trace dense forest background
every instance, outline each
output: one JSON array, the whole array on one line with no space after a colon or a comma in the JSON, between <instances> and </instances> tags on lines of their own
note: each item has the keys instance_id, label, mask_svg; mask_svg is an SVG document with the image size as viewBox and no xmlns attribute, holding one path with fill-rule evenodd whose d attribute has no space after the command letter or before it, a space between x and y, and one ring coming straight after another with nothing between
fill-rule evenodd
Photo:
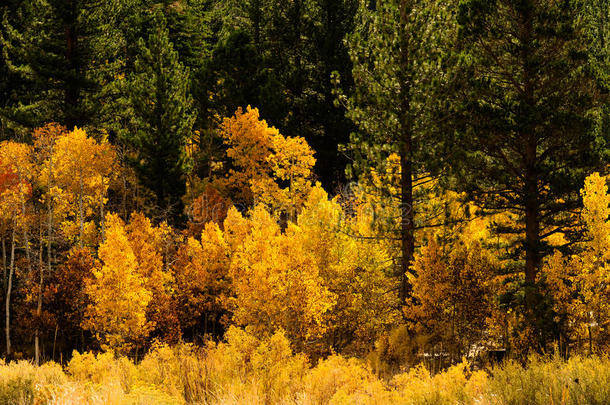
<instances>
[{"instance_id":1,"label":"dense forest background","mask_svg":"<svg viewBox=\"0 0 610 405\"><path fill-rule=\"evenodd\" d=\"M610 343L610 236L608 180L610 149L610 5L605 0L240 0L5 0L0 9L0 226L3 276L4 356L46 360L68 359L73 351L110 349L136 357L156 343L219 341L235 325L262 339L282 331L294 349L316 359L338 352L374 359L375 367L389 371L427 359L445 366L495 350L518 356L555 349L559 353L604 351Z\"/></svg>"}]
</instances>

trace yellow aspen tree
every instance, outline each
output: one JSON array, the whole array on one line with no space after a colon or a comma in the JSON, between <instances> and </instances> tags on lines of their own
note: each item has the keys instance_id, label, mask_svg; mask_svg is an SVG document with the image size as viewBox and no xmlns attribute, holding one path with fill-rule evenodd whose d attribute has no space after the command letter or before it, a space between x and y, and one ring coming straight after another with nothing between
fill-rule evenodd
<instances>
[{"instance_id":1,"label":"yellow aspen tree","mask_svg":"<svg viewBox=\"0 0 610 405\"><path fill-rule=\"evenodd\" d=\"M221 134L227 147L226 155L231 160L234 167L230 169L224 185L239 191L238 198L244 202L251 203L254 198L250 189L251 181L271 177L270 168L267 159L271 151L273 137L279 134L278 130L273 127L269 127L265 121L260 119L258 109L248 106L245 113L240 106L233 117L225 118L221 125Z\"/></svg>"},{"instance_id":2,"label":"yellow aspen tree","mask_svg":"<svg viewBox=\"0 0 610 405\"><path fill-rule=\"evenodd\" d=\"M376 337L401 320L397 295L390 292L399 287L393 277L392 261L387 249L377 240L361 236L365 234L370 235L365 229L369 220L367 211L358 210L351 216L345 215L337 197L331 200L318 183L311 191L297 220L296 226L290 226L287 236L299 241L305 251L312 253L324 284L336 298L333 307L325 313L326 330L325 337L326 350L332 349L361 355L367 353Z\"/></svg>"},{"instance_id":3,"label":"yellow aspen tree","mask_svg":"<svg viewBox=\"0 0 610 405\"><path fill-rule=\"evenodd\" d=\"M581 318L585 318L589 344L589 350L593 352L594 330L605 333L610 325L610 195L608 191L607 178L597 173L592 173L585 181L584 187L581 191L583 202L582 218L586 232L587 240L583 243L584 250L579 257L580 269L573 281L580 286L581 307L580 312Z\"/></svg>"},{"instance_id":4,"label":"yellow aspen tree","mask_svg":"<svg viewBox=\"0 0 610 405\"><path fill-rule=\"evenodd\" d=\"M606 264L610 259L610 195L608 192L607 177L603 177L598 173L594 173L585 180L584 188L581 192L583 199L583 207L582 216L587 232L589 240L586 245L588 249L596 258L599 264Z\"/></svg>"},{"instance_id":5,"label":"yellow aspen tree","mask_svg":"<svg viewBox=\"0 0 610 405\"><path fill-rule=\"evenodd\" d=\"M307 195L312 185L310 180L315 163L314 152L302 137L283 137L275 127L269 127L265 121L260 119L258 109L248 106L245 113L240 107L233 117L225 118L221 126L221 134L227 147L227 155L231 160L233 166L222 183L236 192L240 201L249 204L263 203L272 209L288 212L300 206Z\"/></svg>"},{"instance_id":6,"label":"yellow aspen tree","mask_svg":"<svg viewBox=\"0 0 610 405\"><path fill-rule=\"evenodd\" d=\"M66 128L56 123L50 123L41 128L36 129L33 134L35 155L37 170L38 183L43 191L43 195L41 201L46 207L46 218L40 220L41 234L46 233L46 270L49 276L52 274L52 243L54 236L54 224L60 221L65 217L67 205L62 197L62 190L57 187L56 184L53 162L53 157L55 153L55 144L58 138L67 132ZM42 312L42 298L44 287L44 276L45 266L43 266L42 249L43 240L41 240L41 251L39 275L39 287L36 314L39 319ZM35 360L36 364L40 364L40 356L39 327L37 327L35 333ZM43 231L43 227L47 228Z\"/></svg>"},{"instance_id":7,"label":"yellow aspen tree","mask_svg":"<svg viewBox=\"0 0 610 405\"><path fill-rule=\"evenodd\" d=\"M231 207L227 212L227 216L223 223L225 241L227 242L231 256L241 245L247 236L251 231L253 223L243 216L235 207Z\"/></svg>"},{"instance_id":8,"label":"yellow aspen tree","mask_svg":"<svg viewBox=\"0 0 610 405\"><path fill-rule=\"evenodd\" d=\"M229 307L233 312L233 319L237 324L249 327L256 334L269 335L282 328L299 350L308 350L311 344L321 338L325 331L324 314L334 306L334 297L324 285L314 258L310 252L306 251L299 240L293 236L294 232L289 229L284 236L280 231L280 227L263 207L259 205L252 211L249 220L251 226L250 230L233 254L229 275L233 281L234 296L228 302ZM229 212L225 225L226 230L233 228L231 221L238 218Z\"/></svg>"},{"instance_id":9,"label":"yellow aspen tree","mask_svg":"<svg viewBox=\"0 0 610 405\"><path fill-rule=\"evenodd\" d=\"M99 142L88 136L84 130L77 128L59 137L56 142L52 165L55 169L55 176L58 186L64 190L70 198L70 205L78 207L73 214L76 223L72 222L67 222L62 225L68 236L78 235L78 243L82 248L86 235L86 230L95 231L94 227L86 223L87 219L94 215L95 211L99 208L102 230L104 230L104 206L109 180L116 171L116 155L113 148L105 139Z\"/></svg>"},{"instance_id":10,"label":"yellow aspen tree","mask_svg":"<svg viewBox=\"0 0 610 405\"><path fill-rule=\"evenodd\" d=\"M303 137L287 137L277 134L272 139L272 151L266 160L270 165L274 184L266 187L264 183L260 184L253 182L251 186L259 202L263 203L273 209L278 209L289 214L291 218L296 219L296 213L312 189L312 170L316 162L313 151ZM277 184L288 184L282 190Z\"/></svg>"},{"instance_id":11,"label":"yellow aspen tree","mask_svg":"<svg viewBox=\"0 0 610 405\"><path fill-rule=\"evenodd\" d=\"M0 144L0 215L2 222L7 223L11 231L10 255L9 268L5 299L5 338L7 355L11 355L12 348L11 344L10 309L13 285L13 279L16 268L15 252L18 230L22 231L23 238L22 242L24 247L29 274L32 274L29 240L29 223L31 219L31 211L30 207L32 187L31 183L33 170L31 158L31 146L10 141L5 141Z\"/></svg>"},{"instance_id":12,"label":"yellow aspen tree","mask_svg":"<svg viewBox=\"0 0 610 405\"><path fill-rule=\"evenodd\" d=\"M406 308L407 317L413 321L415 330L422 336L428 336L432 345L441 343L444 350L450 349L455 361L467 354L474 344L478 344L485 336L486 319L490 315L491 303L491 282L494 275L494 265L487 253L476 242L469 246L459 243L448 252L444 252L433 238L416 256L414 264L415 276L410 277L413 288L413 304Z\"/></svg>"},{"instance_id":13,"label":"yellow aspen tree","mask_svg":"<svg viewBox=\"0 0 610 405\"><path fill-rule=\"evenodd\" d=\"M172 294L175 282L170 269L166 268L164 255L165 245L171 238L171 228L164 223L154 227L150 220L141 213L132 213L129 222L124 228L137 263L137 271L144 281L144 287L151 292L152 296L146 310L147 319L154 328L153 333L167 343L176 343L180 338L180 327Z\"/></svg>"},{"instance_id":14,"label":"yellow aspen tree","mask_svg":"<svg viewBox=\"0 0 610 405\"><path fill-rule=\"evenodd\" d=\"M146 288L146 280L139 272L137 258L130 243L122 220L116 214L107 214L106 218L107 228L106 240L99 246L98 255L101 262L101 266L93 270L93 277L86 283L86 292L91 302L86 311L86 318L84 326L94 332L103 348L124 352L128 351L148 335L153 325L146 319L146 312L148 305L152 298L152 292Z\"/></svg>"},{"instance_id":15,"label":"yellow aspen tree","mask_svg":"<svg viewBox=\"0 0 610 405\"><path fill-rule=\"evenodd\" d=\"M555 251L552 255L546 258L542 270L540 277L544 279L547 288L553 299L553 309L557 315L557 320L562 321L565 326L566 340L577 340L586 337L587 333L587 325L590 318L587 310L582 299L584 296L580 294L584 279L583 275L582 260L578 257L564 256L561 252Z\"/></svg>"},{"instance_id":16,"label":"yellow aspen tree","mask_svg":"<svg viewBox=\"0 0 610 405\"><path fill-rule=\"evenodd\" d=\"M173 269L176 281L176 293L181 321L184 328L202 327L204 334L214 332L214 328L225 322L226 312L224 302L231 294L231 283L229 277L230 257L229 246L217 223L207 222L201 234L201 242L191 236L180 246Z\"/></svg>"},{"instance_id":17,"label":"yellow aspen tree","mask_svg":"<svg viewBox=\"0 0 610 405\"><path fill-rule=\"evenodd\" d=\"M553 297L554 310L564 322L568 340L587 341L589 351L594 351L594 342L603 341L610 326L610 290L608 286L610 281L610 195L608 191L607 178L595 172L586 178L581 194L583 201L583 208L581 212L581 224L584 229L585 240L578 244L579 252L571 256L565 256L557 251L545 261L542 274Z\"/></svg>"},{"instance_id":18,"label":"yellow aspen tree","mask_svg":"<svg viewBox=\"0 0 610 405\"><path fill-rule=\"evenodd\" d=\"M30 202L34 172L34 164L32 160L32 149L30 145L11 141L4 141L0 147L0 157L6 166L6 171L14 177L15 183L11 193L13 199L13 203L19 205L20 219L19 223L23 236L23 242L27 260L28 270L31 272L32 261L29 237L29 232L31 216L31 210L28 206Z\"/></svg>"}]
</instances>

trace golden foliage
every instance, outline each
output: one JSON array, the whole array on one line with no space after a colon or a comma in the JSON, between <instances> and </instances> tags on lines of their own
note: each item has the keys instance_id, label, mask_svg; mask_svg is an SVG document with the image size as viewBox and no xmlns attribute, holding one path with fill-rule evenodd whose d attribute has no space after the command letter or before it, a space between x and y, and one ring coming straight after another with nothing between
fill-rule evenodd
<instances>
[{"instance_id":1,"label":"golden foliage","mask_svg":"<svg viewBox=\"0 0 610 405\"><path fill-rule=\"evenodd\" d=\"M227 155L231 160L234 167L229 170L228 176L222 184L233 190L239 201L247 204L258 203L264 204L273 209L294 215L309 192L311 185L310 179L315 161L314 152L302 137L283 137L275 127L269 127L265 121L260 119L258 109L248 106L245 113L240 107L233 117L225 118L221 126L221 134L228 148ZM283 183L288 185L282 188Z\"/></svg>"},{"instance_id":2,"label":"golden foliage","mask_svg":"<svg viewBox=\"0 0 610 405\"><path fill-rule=\"evenodd\" d=\"M361 210L351 217L346 216L337 198L329 199L327 194L318 184L311 191L297 220L297 224L288 227L287 236L296 240L306 251L311 253L325 285L334 297L334 304L325 314L326 330L326 343L328 348L362 354L369 349L376 336L400 320L396 295L392 292L395 282L392 277L392 262L389 253L378 240L360 237L369 219L366 211Z\"/></svg>"},{"instance_id":3,"label":"golden foliage","mask_svg":"<svg viewBox=\"0 0 610 405\"><path fill-rule=\"evenodd\" d=\"M171 229L165 222L156 227L141 213L132 213L129 222L125 227L128 240L137 262L137 271L144 281L144 287L153 295L146 311L148 321L154 326L155 336L169 343L177 343L181 336L179 322L173 297L175 281L171 272L165 265L164 257L168 249L167 244L171 243Z\"/></svg>"},{"instance_id":4,"label":"golden foliage","mask_svg":"<svg viewBox=\"0 0 610 405\"><path fill-rule=\"evenodd\" d=\"M116 214L107 214L106 221L108 225L106 241L100 245L98 253L102 265L94 270L92 279L86 284L86 291L91 303L87 309L87 318L84 326L93 331L103 347L120 351L128 351L132 345L148 335L152 325L146 318L147 307L152 298L152 292L146 288L146 278L140 273L137 258L128 239L123 221Z\"/></svg>"},{"instance_id":5,"label":"golden foliage","mask_svg":"<svg viewBox=\"0 0 610 405\"><path fill-rule=\"evenodd\" d=\"M590 348L595 340L599 345L608 336L610 325L610 194L608 193L607 178L594 173L587 178L581 191L584 206L581 215L586 237L580 245L581 252L577 255L566 257L557 252L546 260L542 274L546 279L554 299L554 307L557 313L568 318L568 330L574 339L588 339Z\"/></svg>"},{"instance_id":6,"label":"golden foliage","mask_svg":"<svg viewBox=\"0 0 610 405\"><path fill-rule=\"evenodd\" d=\"M239 325L248 325L255 333L265 336L281 328L285 330L288 337L300 347L306 343L320 338L325 331L323 316L332 306L334 302L333 297L324 284L312 253L305 250L302 244L292 236L294 225L290 224L286 234L282 234L279 226L268 212L260 204L252 212L249 218L245 219L249 226L249 230L233 252L229 275L233 282L234 295L228 302L229 307L233 310L235 322ZM225 224L225 229L234 229L243 228L244 218L230 211Z\"/></svg>"},{"instance_id":7,"label":"golden foliage","mask_svg":"<svg viewBox=\"0 0 610 405\"><path fill-rule=\"evenodd\" d=\"M586 227L588 237L587 250L595 257L587 259L602 264L607 263L610 259L610 193L608 193L607 178L599 175L599 173L594 173L585 180L584 188L581 192L584 206L582 213L583 221Z\"/></svg>"},{"instance_id":8,"label":"golden foliage","mask_svg":"<svg viewBox=\"0 0 610 405\"><path fill-rule=\"evenodd\" d=\"M264 339L259 339L241 329L231 328L222 343L210 343L200 351L189 345L170 346L157 344L138 365L124 357L117 357L111 353L75 353L64 372L59 365L52 363L37 367L27 362L0 363L0 403L121 404L184 404L189 403L224 404L297 404L301 405L346 404L404 405L427 404L554 404L576 405L587 403L608 403L610 398L606 383L610 380L610 360L606 357L572 357L566 361L558 357L546 358L532 357L524 364L509 361L485 371L472 371L472 366L464 361L435 375L421 365L387 380L379 379L360 361L333 354L311 368L306 357L291 350L285 336L280 332Z\"/></svg>"},{"instance_id":9,"label":"golden foliage","mask_svg":"<svg viewBox=\"0 0 610 405\"><path fill-rule=\"evenodd\" d=\"M476 242L469 246L458 243L447 252L432 239L417 255L413 267L416 276L410 276L413 290L413 303L405 309L407 317L415 321L416 331L423 336L428 335L434 345L440 341L454 356L467 355L473 344L480 344L485 335L485 321L490 314L492 297L492 280L495 273L493 263L486 251Z\"/></svg>"},{"instance_id":10,"label":"golden foliage","mask_svg":"<svg viewBox=\"0 0 610 405\"><path fill-rule=\"evenodd\" d=\"M114 147L104 139L100 142L88 136L84 130L76 128L72 131L58 134L51 134L56 140L41 170L40 180L41 184L51 185L51 190L47 190L53 197L54 202L58 205L57 210L66 212L66 218L62 224L62 230L67 238L74 240L78 238L79 242L85 242L89 245L95 245L97 241L97 231L93 222L87 222L105 203L107 189L112 178L115 174L118 166Z\"/></svg>"},{"instance_id":11,"label":"golden foliage","mask_svg":"<svg viewBox=\"0 0 610 405\"><path fill-rule=\"evenodd\" d=\"M11 219L16 220L23 225L28 219L28 213L26 201L30 199L32 191L32 183L34 172L34 165L31 159L31 147L27 144L10 141L4 141L0 143L0 214L5 221Z\"/></svg>"},{"instance_id":12,"label":"golden foliage","mask_svg":"<svg viewBox=\"0 0 610 405\"><path fill-rule=\"evenodd\" d=\"M178 249L176 261L173 267L176 284L175 294L180 308L179 315L183 327L193 327L202 318L214 320L222 317L224 310L223 299L230 294L231 284L228 277L230 262L229 247L221 230L216 222L207 222L201 234L201 242L190 236Z\"/></svg>"}]
</instances>

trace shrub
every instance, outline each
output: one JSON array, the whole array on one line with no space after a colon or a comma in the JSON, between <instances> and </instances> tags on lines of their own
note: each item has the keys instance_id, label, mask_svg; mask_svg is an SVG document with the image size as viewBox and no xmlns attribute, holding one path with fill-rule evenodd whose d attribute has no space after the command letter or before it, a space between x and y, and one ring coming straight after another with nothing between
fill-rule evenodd
<instances>
[{"instance_id":1,"label":"shrub","mask_svg":"<svg viewBox=\"0 0 610 405\"><path fill-rule=\"evenodd\" d=\"M558 357L550 358L532 357L524 367L516 362L509 362L502 366L493 369L488 389L489 395L498 398L499 403L508 405L517 404L561 404L565 405L578 404L610 404L610 361L607 357L595 358L573 357L566 362Z\"/></svg>"},{"instance_id":2,"label":"shrub","mask_svg":"<svg viewBox=\"0 0 610 405\"><path fill-rule=\"evenodd\" d=\"M303 398L303 402L307 404L341 404L364 403L384 403L388 394L384 389L383 385L365 365L356 359L347 359L341 356L335 355L319 362L317 366L310 371L305 378L305 387Z\"/></svg>"},{"instance_id":3,"label":"shrub","mask_svg":"<svg viewBox=\"0 0 610 405\"><path fill-rule=\"evenodd\" d=\"M17 404L15 405L38 403L47 403L53 398L60 386L67 382L67 378L63 373L60 366L54 363L48 363L38 367L27 361L21 361L8 364L0 362L0 403L5 404Z\"/></svg>"},{"instance_id":4,"label":"shrub","mask_svg":"<svg viewBox=\"0 0 610 405\"><path fill-rule=\"evenodd\" d=\"M469 364L464 360L463 362L451 367L445 372L433 375L423 366L416 367L408 372L397 375L392 379L390 386L393 393L393 403L398 404L457 404L464 404L475 403L483 397L483 391L487 384L487 374L482 371L471 372Z\"/></svg>"},{"instance_id":5,"label":"shrub","mask_svg":"<svg viewBox=\"0 0 610 405\"><path fill-rule=\"evenodd\" d=\"M67 367L68 374L75 380L98 385L115 384L119 384L123 391L128 393L137 381L137 368L127 357L115 357L114 353L110 352L106 352L96 355L92 353L86 353L80 354L75 351L72 358Z\"/></svg>"}]
</instances>

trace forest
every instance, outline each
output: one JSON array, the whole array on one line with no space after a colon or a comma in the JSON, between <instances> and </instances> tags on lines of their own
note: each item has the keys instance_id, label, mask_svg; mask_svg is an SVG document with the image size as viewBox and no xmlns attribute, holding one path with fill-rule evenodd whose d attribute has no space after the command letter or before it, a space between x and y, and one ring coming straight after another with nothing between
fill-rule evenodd
<instances>
[{"instance_id":1,"label":"forest","mask_svg":"<svg viewBox=\"0 0 610 405\"><path fill-rule=\"evenodd\" d=\"M610 404L610 65L610 2L601 0L6 0L0 6L0 239L2 259L0 403L15 404L259 404Z\"/></svg>"}]
</instances>

